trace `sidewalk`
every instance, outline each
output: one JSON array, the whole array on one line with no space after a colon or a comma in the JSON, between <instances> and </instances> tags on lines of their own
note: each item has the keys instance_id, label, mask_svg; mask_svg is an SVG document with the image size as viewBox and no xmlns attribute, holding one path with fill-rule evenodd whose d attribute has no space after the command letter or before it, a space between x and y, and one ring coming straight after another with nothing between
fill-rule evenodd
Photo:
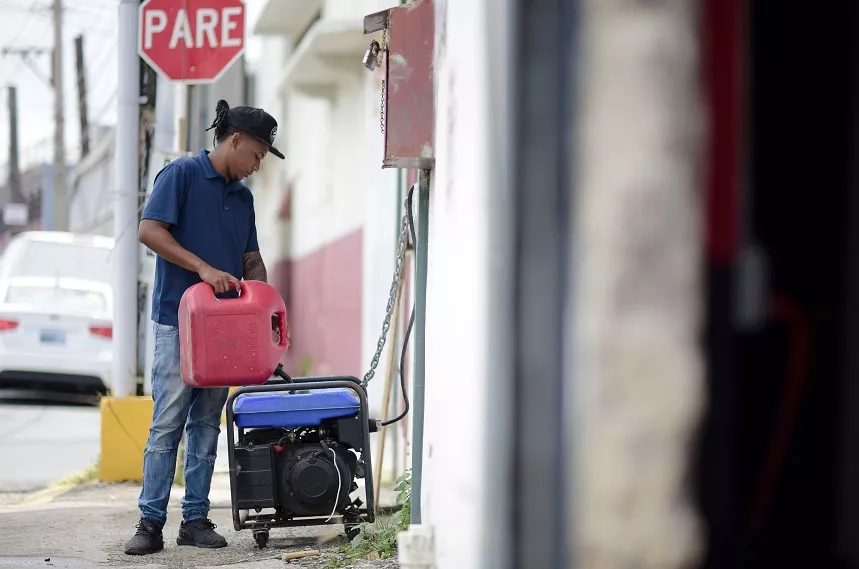
<instances>
[{"instance_id":1,"label":"sidewalk","mask_svg":"<svg viewBox=\"0 0 859 569\"><path fill-rule=\"evenodd\" d=\"M220 551L176 546L175 539L181 519L180 509L183 488L173 487L167 525L164 530L165 550L149 556L133 557L124 554L124 544L134 533L139 514L137 503L140 485L127 483L123 484L90 483L75 487L45 503L25 504L0 507L0 568L58 567L74 569L100 566L148 569L206 568L239 565L243 569L261 569L295 567L324 568L328 560L324 553L345 544L341 525L272 530L268 549L258 550L250 531L234 532L231 519L229 475L217 469L210 494L211 506L210 516L230 545ZM319 548L324 555L286 563L280 558L283 552ZM352 566L363 569L392 569L398 567L396 560L368 561ZM391 489L382 489L381 506L393 504L395 495Z\"/></svg>"}]
</instances>

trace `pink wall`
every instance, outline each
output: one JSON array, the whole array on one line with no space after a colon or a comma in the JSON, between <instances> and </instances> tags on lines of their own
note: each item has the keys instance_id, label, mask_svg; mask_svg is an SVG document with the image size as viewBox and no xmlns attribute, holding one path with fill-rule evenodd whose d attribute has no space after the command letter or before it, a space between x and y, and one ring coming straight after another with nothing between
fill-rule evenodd
<instances>
[{"instance_id":1,"label":"pink wall","mask_svg":"<svg viewBox=\"0 0 859 569\"><path fill-rule=\"evenodd\" d=\"M272 272L272 283L282 294L286 302L291 333L291 345L283 361L286 372L298 376L305 356L311 358L310 375L360 375L361 369L362 236L362 230L357 230L304 257L277 263Z\"/></svg>"}]
</instances>

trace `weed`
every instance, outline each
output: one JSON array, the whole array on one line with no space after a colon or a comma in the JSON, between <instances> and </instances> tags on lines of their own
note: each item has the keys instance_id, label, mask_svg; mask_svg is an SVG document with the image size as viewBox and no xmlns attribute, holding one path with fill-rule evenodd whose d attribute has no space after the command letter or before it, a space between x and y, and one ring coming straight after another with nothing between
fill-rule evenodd
<instances>
[{"instance_id":1,"label":"weed","mask_svg":"<svg viewBox=\"0 0 859 569\"><path fill-rule=\"evenodd\" d=\"M184 432L180 441L179 448L177 452L177 460L174 474L173 485L181 487L185 487L184 471L184 467L186 448L186 440Z\"/></svg>"},{"instance_id":2,"label":"weed","mask_svg":"<svg viewBox=\"0 0 859 569\"><path fill-rule=\"evenodd\" d=\"M311 357L305 354L301 359L299 366L299 377L306 377L310 375L312 368L313 361Z\"/></svg>"},{"instance_id":3,"label":"weed","mask_svg":"<svg viewBox=\"0 0 859 569\"><path fill-rule=\"evenodd\" d=\"M326 569L337 569L356 561L373 557L377 555L379 559L393 558L397 553L397 535L401 532L407 530L410 522L411 498L411 473L408 471L397 479L396 488L398 492L397 501L400 509L392 515L384 518L380 517L373 523L365 523L361 525L360 532L350 543L340 548L339 553L327 560Z\"/></svg>"},{"instance_id":4,"label":"weed","mask_svg":"<svg viewBox=\"0 0 859 569\"><path fill-rule=\"evenodd\" d=\"M60 481L58 484L65 486L73 486L97 480L100 468L100 459L97 459L95 463L83 471L76 473Z\"/></svg>"}]
</instances>

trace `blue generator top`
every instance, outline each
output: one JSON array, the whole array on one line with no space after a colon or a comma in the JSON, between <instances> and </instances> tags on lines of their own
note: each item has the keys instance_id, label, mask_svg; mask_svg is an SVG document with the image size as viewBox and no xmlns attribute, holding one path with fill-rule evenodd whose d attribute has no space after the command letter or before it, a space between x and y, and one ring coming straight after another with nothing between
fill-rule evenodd
<instances>
[{"instance_id":1,"label":"blue generator top","mask_svg":"<svg viewBox=\"0 0 859 569\"><path fill-rule=\"evenodd\" d=\"M355 416L360 412L360 398L349 388L334 388L332 389L310 390L306 392L266 392L242 394L237 397L234 403L235 425L240 428L290 428L319 426L322 420Z\"/></svg>"}]
</instances>

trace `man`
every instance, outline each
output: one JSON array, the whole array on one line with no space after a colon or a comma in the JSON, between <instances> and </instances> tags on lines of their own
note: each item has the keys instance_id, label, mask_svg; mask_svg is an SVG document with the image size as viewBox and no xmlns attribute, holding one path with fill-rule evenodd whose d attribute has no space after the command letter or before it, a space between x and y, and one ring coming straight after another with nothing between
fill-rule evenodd
<instances>
[{"instance_id":1,"label":"man","mask_svg":"<svg viewBox=\"0 0 859 569\"><path fill-rule=\"evenodd\" d=\"M152 309L154 332L154 358L152 370L153 420L144 454L143 485L139 499L141 516L136 533L126 545L126 554L143 555L164 549L162 534L182 431L186 427L185 493L182 502L182 522L176 544L210 548L225 547L226 539L214 531L215 525L208 519L210 486L216 457L222 411L228 395L228 388L188 388L179 377L178 306L184 291L200 281L210 284L220 295L242 287L239 279L267 281L266 269L259 252L252 193L240 180L256 172L269 151L283 160L283 156L273 145L278 123L262 109L246 107L230 108L222 99L216 107L217 116L210 128L215 130L215 150L176 160L159 172L139 226L139 241L157 254Z\"/></svg>"}]
</instances>

